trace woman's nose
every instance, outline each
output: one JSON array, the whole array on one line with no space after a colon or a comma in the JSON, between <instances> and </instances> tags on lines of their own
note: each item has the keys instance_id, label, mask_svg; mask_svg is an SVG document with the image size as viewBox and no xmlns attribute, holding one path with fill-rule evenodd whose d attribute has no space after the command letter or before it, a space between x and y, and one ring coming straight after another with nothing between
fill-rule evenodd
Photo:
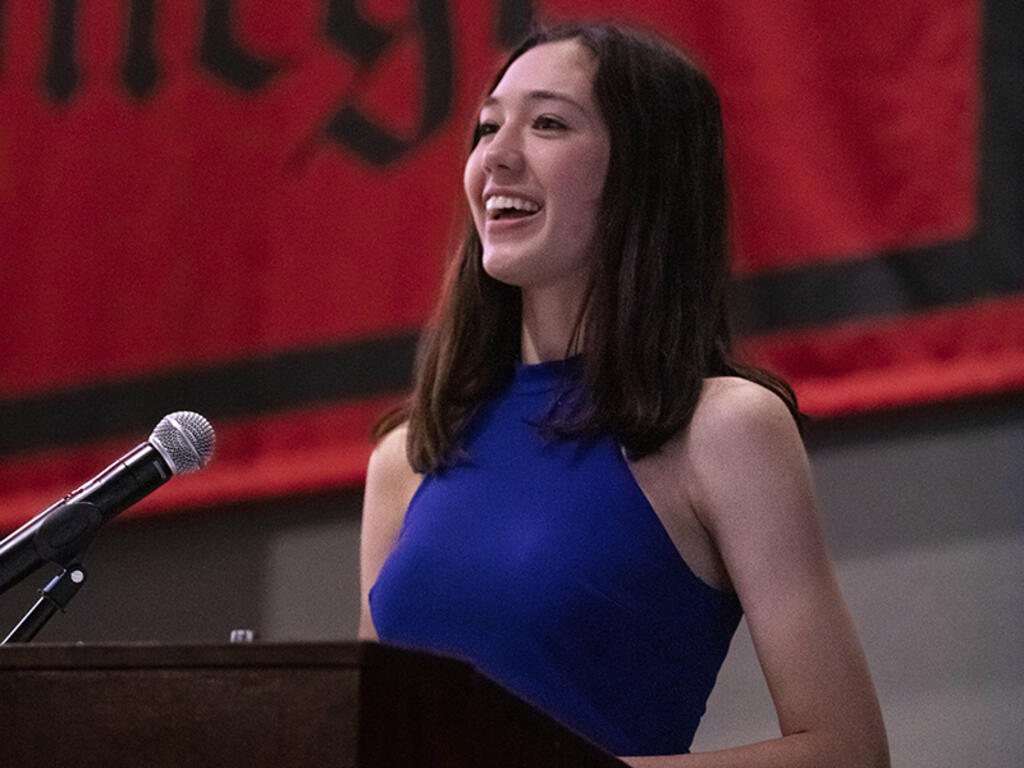
<instances>
[{"instance_id":1,"label":"woman's nose","mask_svg":"<svg viewBox=\"0 0 1024 768\"><path fill-rule=\"evenodd\" d=\"M490 173L494 173L499 171L516 172L523 168L523 155L520 147L516 145L515 140L507 131L499 130L488 144L484 152L483 161L484 170Z\"/></svg>"}]
</instances>

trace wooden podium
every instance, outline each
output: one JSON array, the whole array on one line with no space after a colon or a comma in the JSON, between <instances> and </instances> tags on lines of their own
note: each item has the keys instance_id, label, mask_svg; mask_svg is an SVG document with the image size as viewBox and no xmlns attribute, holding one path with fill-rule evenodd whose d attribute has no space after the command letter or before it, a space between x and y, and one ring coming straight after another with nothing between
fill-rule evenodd
<instances>
[{"instance_id":1,"label":"wooden podium","mask_svg":"<svg viewBox=\"0 0 1024 768\"><path fill-rule=\"evenodd\" d=\"M462 663L430 655L401 651L373 643L323 644L250 644L215 646L115 645L11 645L0 647L0 766L7 768L61 767L76 768L129 766L133 768L194 767L285 768L311 766L365 768L559 767L600 768L624 764L545 716Z\"/></svg>"}]
</instances>

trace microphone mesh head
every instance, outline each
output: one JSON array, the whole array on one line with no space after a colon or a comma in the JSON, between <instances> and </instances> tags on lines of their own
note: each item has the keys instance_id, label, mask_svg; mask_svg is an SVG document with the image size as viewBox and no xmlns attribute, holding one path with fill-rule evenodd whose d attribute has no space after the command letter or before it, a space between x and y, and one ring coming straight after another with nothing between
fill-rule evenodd
<instances>
[{"instance_id":1,"label":"microphone mesh head","mask_svg":"<svg viewBox=\"0 0 1024 768\"><path fill-rule=\"evenodd\" d=\"M208 463L214 451L215 443L215 436L213 428L205 418L197 413L189 411L179 411L164 416L153 430L149 440L167 463L173 475L184 474L200 470Z\"/></svg>"}]
</instances>

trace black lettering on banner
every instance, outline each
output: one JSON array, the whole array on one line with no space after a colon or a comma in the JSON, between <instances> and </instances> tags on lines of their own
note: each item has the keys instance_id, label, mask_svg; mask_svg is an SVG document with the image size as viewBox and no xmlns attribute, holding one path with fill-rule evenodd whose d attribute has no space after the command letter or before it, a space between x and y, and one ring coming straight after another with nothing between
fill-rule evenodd
<instances>
[{"instance_id":1,"label":"black lettering on banner","mask_svg":"<svg viewBox=\"0 0 1024 768\"><path fill-rule=\"evenodd\" d=\"M53 0L51 9L52 13L51 34L43 81L45 89L56 103L64 103L68 101L81 81L80 69L76 59L76 42L75 27L77 8L77 0Z\"/></svg>"},{"instance_id":2,"label":"black lettering on banner","mask_svg":"<svg viewBox=\"0 0 1024 768\"><path fill-rule=\"evenodd\" d=\"M200 49L200 63L210 72L234 87L247 91L258 90L282 68L279 64L259 57L244 50L235 39L232 26L233 0L206 0L203 34Z\"/></svg>"},{"instance_id":3,"label":"black lettering on banner","mask_svg":"<svg viewBox=\"0 0 1024 768\"><path fill-rule=\"evenodd\" d=\"M535 16L533 0L500 0L498 11L496 34L497 40L502 47L510 48L516 45L527 36L533 26Z\"/></svg>"},{"instance_id":4,"label":"black lettering on banner","mask_svg":"<svg viewBox=\"0 0 1024 768\"><path fill-rule=\"evenodd\" d=\"M355 153L374 165L383 166L398 160L444 123L450 112L453 98L454 80L450 15L446 0L416 0L412 3L421 51L420 114L418 126L411 137L403 138L372 120L350 102L358 96L357 91L348 95L350 103L343 105L329 121L326 131L330 139ZM354 57L364 69L371 67L399 35L374 26L361 15L355 0L329 0L326 32L330 42L342 51Z\"/></svg>"},{"instance_id":5,"label":"black lettering on banner","mask_svg":"<svg viewBox=\"0 0 1024 768\"><path fill-rule=\"evenodd\" d=\"M443 125L451 111L455 86L451 13L447 0L411 0L409 22L389 29L371 22L360 9L360 0L325 0L325 35L329 44L355 60L364 76L398 40L414 34L421 53L418 124L409 135L401 135L371 118L358 107L361 76L328 122L326 132L331 142L380 167L400 159ZM235 35L235 0L205 0L199 54L199 65L225 83L245 92L260 91L282 68L281 64L244 49ZM148 98L157 90L164 73L156 51L155 39L160 5L156 0L127 0L125 56L121 66L121 79L129 95L136 99ZM43 81L45 91L55 103L67 103L82 85L83 71L77 55L79 0L51 0L51 20ZM511 46L531 29L535 12L533 0L498 0L495 34L500 45ZM0 68L4 65L5 0L0 0Z\"/></svg>"},{"instance_id":6,"label":"black lettering on banner","mask_svg":"<svg viewBox=\"0 0 1024 768\"><path fill-rule=\"evenodd\" d=\"M378 27L361 15L356 6L356 0L328 0L325 22L325 31L328 41L340 50L354 57L363 68L372 66L380 55L384 53L395 37L394 32Z\"/></svg>"},{"instance_id":7,"label":"black lettering on banner","mask_svg":"<svg viewBox=\"0 0 1024 768\"><path fill-rule=\"evenodd\" d=\"M155 0L132 0L129 7L128 34L125 58L122 69L123 82L129 93L136 99L144 98L152 93L161 74L155 55L153 39L155 22Z\"/></svg>"}]
</instances>

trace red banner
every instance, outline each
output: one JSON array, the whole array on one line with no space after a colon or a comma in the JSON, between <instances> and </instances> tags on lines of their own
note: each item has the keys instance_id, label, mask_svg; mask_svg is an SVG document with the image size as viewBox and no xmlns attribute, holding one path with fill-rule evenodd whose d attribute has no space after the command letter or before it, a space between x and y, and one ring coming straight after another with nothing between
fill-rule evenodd
<instances>
[{"instance_id":1,"label":"red banner","mask_svg":"<svg viewBox=\"0 0 1024 768\"><path fill-rule=\"evenodd\" d=\"M407 363L408 341L433 307L446 246L461 225L461 170L477 100L509 42L531 18L612 17L644 23L695 52L719 85L727 124L737 276L744 280L870 261L878 255L969 239L978 235L982 9L976 0L754 4L740 0L688 5L662 0L607 1L309 0L285 4L240 0L188 3L8 3L0 5L0 298L5 320L0 362L0 481L0 525L27 518L142 439L166 410L205 409L219 431L219 459L199 476L177 480L139 506L154 509L339 487L361 482L370 420L405 384L384 371L395 359ZM810 412L824 415L1023 387L1021 317L1009 298L990 311L985 287L953 304L819 322L811 311L797 327L768 325L748 334L747 348L792 379ZM407 340L397 354L388 339Z\"/></svg>"}]
</instances>

